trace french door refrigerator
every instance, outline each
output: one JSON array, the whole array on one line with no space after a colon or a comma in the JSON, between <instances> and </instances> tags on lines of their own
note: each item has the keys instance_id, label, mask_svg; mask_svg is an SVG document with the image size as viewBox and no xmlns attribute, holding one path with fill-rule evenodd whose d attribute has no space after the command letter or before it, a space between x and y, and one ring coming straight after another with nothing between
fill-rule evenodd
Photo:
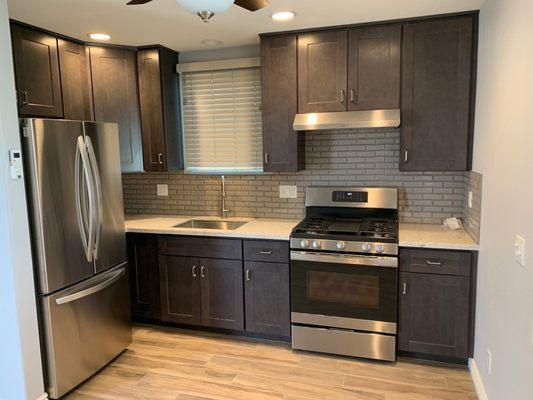
<instances>
[{"instance_id":1,"label":"french door refrigerator","mask_svg":"<svg viewBox=\"0 0 533 400\"><path fill-rule=\"evenodd\" d=\"M126 348L132 341L130 318L129 291L128 285L118 129L116 124L44 119L23 119L22 124L24 156L31 220L33 250L40 309L42 342L45 359L45 377L50 398L59 398L99 370Z\"/></svg>"}]
</instances>

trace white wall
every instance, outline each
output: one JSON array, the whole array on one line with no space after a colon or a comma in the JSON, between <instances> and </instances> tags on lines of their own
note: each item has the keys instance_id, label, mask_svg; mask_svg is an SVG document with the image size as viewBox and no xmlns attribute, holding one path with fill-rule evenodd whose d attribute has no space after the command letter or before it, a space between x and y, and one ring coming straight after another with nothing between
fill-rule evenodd
<instances>
[{"instance_id":1,"label":"white wall","mask_svg":"<svg viewBox=\"0 0 533 400\"><path fill-rule=\"evenodd\" d=\"M484 174L477 305L475 360L490 400L533 400L533 170L533 0L487 0L481 10L477 100L474 157L474 169ZM517 232L527 240L526 248L528 252L525 269L514 261L514 240ZM487 349L491 350L493 357L492 375L488 374Z\"/></svg>"},{"instance_id":2,"label":"white wall","mask_svg":"<svg viewBox=\"0 0 533 400\"><path fill-rule=\"evenodd\" d=\"M20 147L9 29L6 0L0 0L0 220L0 400L33 400L39 398L44 392L38 335L37 320L27 215L23 180L13 181L9 179L7 149Z\"/></svg>"}]
</instances>

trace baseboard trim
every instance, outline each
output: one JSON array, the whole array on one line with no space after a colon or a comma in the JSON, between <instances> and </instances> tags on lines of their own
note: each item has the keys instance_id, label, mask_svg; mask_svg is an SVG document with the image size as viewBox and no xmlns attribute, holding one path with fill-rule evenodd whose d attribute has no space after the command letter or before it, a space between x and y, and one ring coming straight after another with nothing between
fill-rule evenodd
<instances>
[{"instance_id":1,"label":"baseboard trim","mask_svg":"<svg viewBox=\"0 0 533 400\"><path fill-rule=\"evenodd\" d=\"M468 365L478 398L480 400L489 400L480 374L476 363L474 359L469 359Z\"/></svg>"}]
</instances>

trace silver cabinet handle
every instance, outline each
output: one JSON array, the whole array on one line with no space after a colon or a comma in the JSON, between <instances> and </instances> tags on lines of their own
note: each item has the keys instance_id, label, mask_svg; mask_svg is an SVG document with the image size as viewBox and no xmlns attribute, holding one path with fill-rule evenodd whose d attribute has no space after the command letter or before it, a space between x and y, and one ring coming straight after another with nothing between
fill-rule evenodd
<instances>
[{"instance_id":1,"label":"silver cabinet handle","mask_svg":"<svg viewBox=\"0 0 533 400\"><path fill-rule=\"evenodd\" d=\"M270 255L272 254L272 250L260 250L260 254L266 255Z\"/></svg>"},{"instance_id":2,"label":"silver cabinet handle","mask_svg":"<svg viewBox=\"0 0 533 400\"><path fill-rule=\"evenodd\" d=\"M405 150L404 151L404 162L408 162L409 157L409 153L407 149Z\"/></svg>"},{"instance_id":3,"label":"silver cabinet handle","mask_svg":"<svg viewBox=\"0 0 533 400\"><path fill-rule=\"evenodd\" d=\"M441 266L442 264L442 262L436 262L428 260L426 260L427 265L434 266Z\"/></svg>"},{"instance_id":4,"label":"silver cabinet handle","mask_svg":"<svg viewBox=\"0 0 533 400\"><path fill-rule=\"evenodd\" d=\"M345 100L345 90L343 89L341 89L340 94L340 100L341 104L344 104Z\"/></svg>"},{"instance_id":5,"label":"silver cabinet handle","mask_svg":"<svg viewBox=\"0 0 533 400\"><path fill-rule=\"evenodd\" d=\"M252 270L248 269L246 271L246 281L251 281L251 271Z\"/></svg>"},{"instance_id":6,"label":"silver cabinet handle","mask_svg":"<svg viewBox=\"0 0 533 400\"><path fill-rule=\"evenodd\" d=\"M205 272L206 268L205 266L201 266L201 270L200 272L201 278L205 278L206 277Z\"/></svg>"},{"instance_id":7,"label":"silver cabinet handle","mask_svg":"<svg viewBox=\"0 0 533 400\"><path fill-rule=\"evenodd\" d=\"M163 153L158 153L158 160L159 164L163 165L164 161L163 163Z\"/></svg>"},{"instance_id":8,"label":"silver cabinet handle","mask_svg":"<svg viewBox=\"0 0 533 400\"><path fill-rule=\"evenodd\" d=\"M269 162L269 153L267 152L264 154L264 158L265 164L268 164Z\"/></svg>"},{"instance_id":9,"label":"silver cabinet handle","mask_svg":"<svg viewBox=\"0 0 533 400\"><path fill-rule=\"evenodd\" d=\"M404 282L402 288L402 294L405 295L407 294L407 282Z\"/></svg>"},{"instance_id":10,"label":"silver cabinet handle","mask_svg":"<svg viewBox=\"0 0 533 400\"><path fill-rule=\"evenodd\" d=\"M100 177L99 170L93 145L91 140L89 136L86 136L86 144L88 152L89 160L91 164L91 167L96 190L96 219L97 223L96 228L96 234L94 248L93 252L95 261L98 257L100 245L101 230L103 223L103 205L102 196L101 181Z\"/></svg>"},{"instance_id":11,"label":"silver cabinet handle","mask_svg":"<svg viewBox=\"0 0 533 400\"><path fill-rule=\"evenodd\" d=\"M354 103L355 99L355 91L354 89L350 89L350 102L353 103Z\"/></svg>"},{"instance_id":12,"label":"silver cabinet handle","mask_svg":"<svg viewBox=\"0 0 533 400\"><path fill-rule=\"evenodd\" d=\"M26 91L22 91L21 93L22 97L21 102L22 105L27 105L29 104L28 99L28 92Z\"/></svg>"},{"instance_id":13,"label":"silver cabinet handle","mask_svg":"<svg viewBox=\"0 0 533 400\"><path fill-rule=\"evenodd\" d=\"M196 271L197 267L198 266L194 265L192 267L192 276L193 278L197 278L197 273Z\"/></svg>"}]
</instances>

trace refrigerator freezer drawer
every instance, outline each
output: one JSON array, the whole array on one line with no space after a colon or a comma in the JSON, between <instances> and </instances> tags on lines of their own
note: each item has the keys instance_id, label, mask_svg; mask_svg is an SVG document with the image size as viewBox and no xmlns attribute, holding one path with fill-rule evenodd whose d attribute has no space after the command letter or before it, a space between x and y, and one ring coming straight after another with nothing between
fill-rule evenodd
<instances>
[{"instance_id":1,"label":"refrigerator freezer drawer","mask_svg":"<svg viewBox=\"0 0 533 400\"><path fill-rule=\"evenodd\" d=\"M129 289L125 263L119 266L53 295L42 297L45 348L47 353L48 391L50 398L57 399L81 383L108 363L128 346L132 339L130 318Z\"/></svg>"}]
</instances>

